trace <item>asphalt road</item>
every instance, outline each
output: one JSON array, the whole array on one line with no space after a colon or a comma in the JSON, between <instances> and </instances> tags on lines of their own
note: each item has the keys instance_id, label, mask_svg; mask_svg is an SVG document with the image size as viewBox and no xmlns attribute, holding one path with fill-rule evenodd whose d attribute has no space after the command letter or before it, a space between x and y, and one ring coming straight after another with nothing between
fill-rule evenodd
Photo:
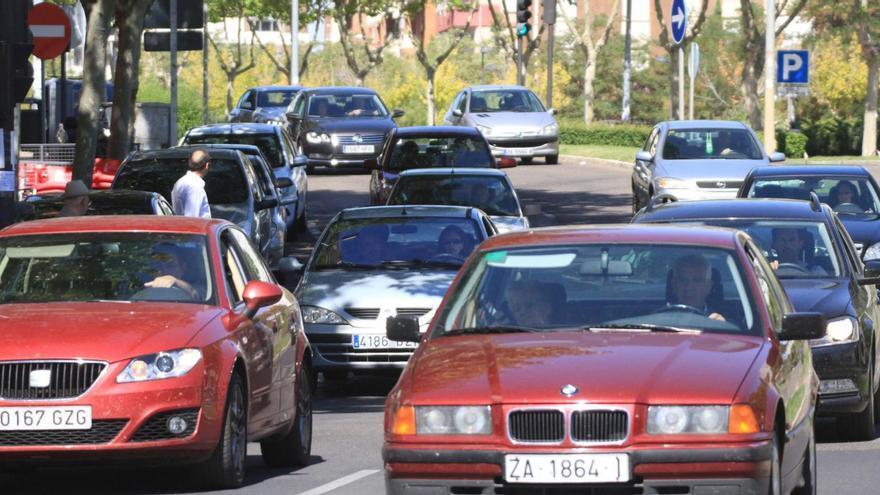
<instances>
[{"instance_id":1,"label":"asphalt road","mask_svg":"<svg viewBox=\"0 0 880 495\"><path fill-rule=\"evenodd\" d=\"M312 460L309 466L296 470L269 469L263 466L256 443L249 446L249 468L246 486L236 491L216 492L255 495L368 495L384 493L381 452L384 395L393 387L394 377L362 377L342 383L320 384L315 409ZM597 223L628 222L630 215L629 171L626 167L563 158L562 164L554 166L538 164L507 170L524 203L541 205L541 214L531 218L533 227ZM150 469L133 466L129 469L105 468L49 469L0 475L0 494L109 493L150 494L204 493L186 469ZM873 469L880 452L880 441L844 443L838 441L832 421L820 421L818 427L819 494L871 494L880 492L880 470ZM309 231L302 239L287 246L290 254L305 256L329 219L343 208L368 204L368 175L317 174L310 177Z\"/></svg>"}]
</instances>

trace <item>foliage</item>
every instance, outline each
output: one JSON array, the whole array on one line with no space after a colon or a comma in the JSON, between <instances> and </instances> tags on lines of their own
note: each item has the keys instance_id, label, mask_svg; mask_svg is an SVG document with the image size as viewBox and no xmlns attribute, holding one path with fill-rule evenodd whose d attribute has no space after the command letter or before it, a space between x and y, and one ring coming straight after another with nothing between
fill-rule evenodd
<instances>
[{"instance_id":1,"label":"foliage","mask_svg":"<svg viewBox=\"0 0 880 495\"><path fill-rule=\"evenodd\" d=\"M788 156L795 158L799 158L803 157L807 147L808 139L806 135L796 132L787 132L784 136L784 140L778 140L778 142L784 143L784 148L783 152Z\"/></svg>"},{"instance_id":2,"label":"foliage","mask_svg":"<svg viewBox=\"0 0 880 495\"><path fill-rule=\"evenodd\" d=\"M813 121L805 121L802 126L803 133L807 136L808 140L806 150L812 156L822 155L826 156L859 154L861 150L861 142L862 126L861 119L855 118L847 118L830 115L824 115Z\"/></svg>"},{"instance_id":3,"label":"foliage","mask_svg":"<svg viewBox=\"0 0 880 495\"><path fill-rule=\"evenodd\" d=\"M865 97L867 81L867 67L862 58L861 50L854 32L848 40L839 36L832 36L819 42L814 50L814 66L811 78L811 86L818 98L818 102L828 107L830 113L838 115L856 114L860 111Z\"/></svg>"},{"instance_id":4,"label":"foliage","mask_svg":"<svg viewBox=\"0 0 880 495\"><path fill-rule=\"evenodd\" d=\"M580 145L599 145L612 146L641 147L649 135L652 128L648 126L632 125L593 125L586 127L581 123L577 123L560 122L559 138L561 144Z\"/></svg>"}]
</instances>

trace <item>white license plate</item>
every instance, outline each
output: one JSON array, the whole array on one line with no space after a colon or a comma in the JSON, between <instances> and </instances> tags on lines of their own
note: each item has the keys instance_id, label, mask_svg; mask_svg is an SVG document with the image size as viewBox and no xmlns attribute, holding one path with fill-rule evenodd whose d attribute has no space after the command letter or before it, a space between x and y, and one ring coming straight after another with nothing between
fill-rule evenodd
<instances>
[{"instance_id":1,"label":"white license plate","mask_svg":"<svg viewBox=\"0 0 880 495\"><path fill-rule=\"evenodd\" d=\"M390 340L384 335L352 335L352 347L355 349L385 349L408 348L416 348L419 343L413 342L403 342Z\"/></svg>"},{"instance_id":2,"label":"white license plate","mask_svg":"<svg viewBox=\"0 0 880 495\"><path fill-rule=\"evenodd\" d=\"M529 149L523 149L513 148L511 149L507 149L506 151L506 155L511 156L531 156L533 152Z\"/></svg>"},{"instance_id":3,"label":"white license plate","mask_svg":"<svg viewBox=\"0 0 880 495\"><path fill-rule=\"evenodd\" d=\"M343 153L356 154L369 154L374 152L374 145L343 145Z\"/></svg>"},{"instance_id":4,"label":"white license plate","mask_svg":"<svg viewBox=\"0 0 880 495\"><path fill-rule=\"evenodd\" d=\"M505 481L512 483L596 483L627 482L631 479L629 457L625 454L540 454L526 455L506 454L505 459Z\"/></svg>"},{"instance_id":5,"label":"white license plate","mask_svg":"<svg viewBox=\"0 0 880 495\"><path fill-rule=\"evenodd\" d=\"M31 430L85 430L92 428L92 413L91 406L70 406L50 407L0 407L0 431Z\"/></svg>"}]
</instances>

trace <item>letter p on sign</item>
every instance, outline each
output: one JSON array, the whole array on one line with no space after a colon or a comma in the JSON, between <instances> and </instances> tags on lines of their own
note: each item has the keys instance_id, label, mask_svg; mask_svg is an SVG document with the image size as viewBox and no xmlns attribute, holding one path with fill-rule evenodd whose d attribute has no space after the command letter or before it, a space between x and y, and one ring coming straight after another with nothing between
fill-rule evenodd
<instances>
[{"instance_id":1,"label":"letter p on sign","mask_svg":"<svg viewBox=\"0 0 880 495\"><path fill-rule=\"evenodd\" d=\"M777 52L777 83L800 84L809 84L809 52L805 50L781 50Z\"/></svg>"}]
</instances>

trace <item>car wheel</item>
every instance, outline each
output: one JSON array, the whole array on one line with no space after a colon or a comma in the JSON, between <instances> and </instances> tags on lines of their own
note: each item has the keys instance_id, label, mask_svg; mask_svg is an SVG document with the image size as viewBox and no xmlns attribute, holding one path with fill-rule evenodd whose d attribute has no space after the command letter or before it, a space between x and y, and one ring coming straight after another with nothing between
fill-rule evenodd
<instances>
[{"instance_id":1,"label":"car wheel","mask_svg":"<svg viewBox=\"0 0 880 495\"><path fill-rule=\"evenodd\" d=\"M558 154L554 155L550 155L546 156L545 161L546 164L558 164L559 160L559 158Z\"/></svg>"},{"instance_id":2,"label":"car wheel","mask_svg":"<svg viewBox=\"0 0 880 495\"><path fill-rule=\"evenodd\" d=\"M642 207L638 197L638 194L634 186L632 189L632 205L633 215L637 214L641 209Z\"/></svg>"},{"instance_id":3,"label":"car wheel","mask_svg":"<svg viewBox=\"0 0 880 495\"><path fill-rule=\"evenodd\" d=\"M863 411L849 416L840 417L836 420L838 433L844 439L856 441L862 441L873 440L875 435L875 407L876 409L875 395L872 390L869 394L867 403ZM873 383L873 368L872 366L871 377L868 383Z\"/></svg>"},{"instance_id":4,"label":"car wheel","mask_svg":"<svg viewBox=\"0 0 880 495\"><path fill-rule=\"evenodd\" d=\"M781 495L782 491L781 459L778 442L779 442L779 436L775 430L771 443L772 450L771 455L771 466L769 484L767 492L768 495Z\"/></svg>"},{"instance_id":5,"label":"car wheel","mask_svg":"<svg viewBox=\"0 0 880 495\"><path fill-rule=\"evenodd\" d=\"M202 475L207 485L222 489L229 489L241 487L244 483L246 468L247 429L247 407L244 384L239 374L234 373L229 384L226 401L220 438L217 447L211 456L202 467Z\"/></svg>"},{"instance_id":6,"label":"car wheel","mask_svg":"<svg viewBox=\"0 0 880 495\"><path fill-rule=\"evenodd\" d=\"M303 203L302 213L295 222L295 230L298 232L306 232L308 228L308 204L306 200L304 200Z\"/></svg>"},{"instance_id":7,"label":"car wheel","mask_svg":"<svg viewBox=\"0 0 880 495\"><path fill-rule=\"evenodd\" d=\"M816 450L815 433L811 432L809 443L803 459L802 472L802 479L801 484L793 490L792 495L815 495L817 492L817 471Z\"/></svg>"},{"instance_id":8,"label":"car wheel","mask_svg":"<svg viewBox=\"0 0 880 495\"><path fill-rule=\"evenodd\" d=\"M261 442L261 451L263 460L266 465L272 467L298 467L307 465L310 459L312 432L312 384L311 371L305 363L299 373L296 390L296 415L288 433L281 437Z\"/></svg>"},{"instance_id":9,"label":"car wheel","mask_svg":"<svg viewBox=\"0 0 880 495\"><path fill-rule=\"evenodd\" d=\"M521 158L521 164L525 165L534 163L533 162L533 158L529 157L525 157Z\"/></svg>"}]
</instances>

